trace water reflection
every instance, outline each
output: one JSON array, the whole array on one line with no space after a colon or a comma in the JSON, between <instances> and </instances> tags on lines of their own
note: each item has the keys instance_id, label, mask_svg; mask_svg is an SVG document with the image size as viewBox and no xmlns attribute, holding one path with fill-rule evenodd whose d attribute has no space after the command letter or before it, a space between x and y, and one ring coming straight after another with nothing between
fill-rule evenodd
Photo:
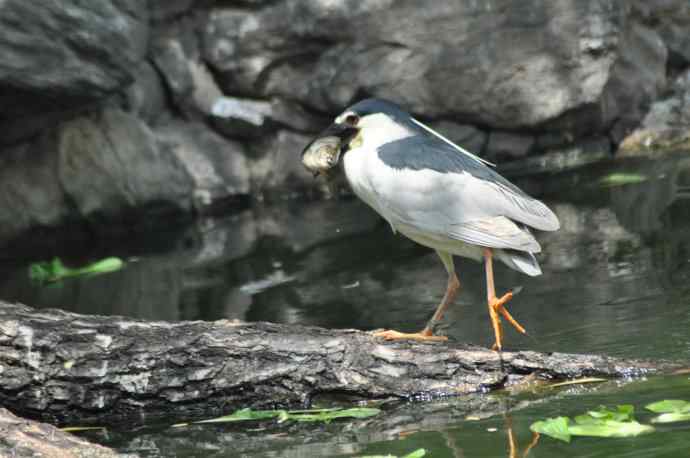
<instances>
[{"instance_id":1,"label":"water reflection","mask_svg":"<svg viewBox=\"0 0 690 458\"><path fill-rule=\"evenodd\" d=\"M69 252L80 259L111 254L134 258L122 272L85 279L67 280L57 287L39 287L29 284L24 263L6 262L1 266L0 297L37 306L58 307L83 313L114 314L164 320L233 318L368 329L388 327L411 331L421 327L428 319L444 290L446 273L432 252L392 233L386 224L356 199L308 203L291 202L277 206L254 208L225 219L207 220L185 229L153 236L160 251L128 253L127 249L104 249L90 253ZM680 156L672 160L618 164L615 173L644 175L645 182L602 188L599 180L614 169L600 166L584 173L542 178L537 184L562 221L560 232L539 234L544 251L541 257L544 275L533 279L497 266L497 283L500 290L523 284L524 290L511 304L511 309L534 337L530 340L509 331L507 346L556 351L600 352L614 355L675 358L690 357L689 314L686 296L690 289L690 158ZM456 304L448 310L446 332L454 339L485 345L491 343L491 333L484 303L484 279L480 264L460 258L457 263L463 289Z\"/></svg>"}]
</instances>

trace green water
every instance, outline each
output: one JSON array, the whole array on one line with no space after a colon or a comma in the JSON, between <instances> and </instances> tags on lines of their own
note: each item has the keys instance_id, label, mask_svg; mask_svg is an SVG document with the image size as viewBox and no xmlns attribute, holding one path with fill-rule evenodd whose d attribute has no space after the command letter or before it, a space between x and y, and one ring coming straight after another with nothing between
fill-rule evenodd
<instances>
[{"instance_id":1,"label":"green water","mask_svg":"<svg viewBox=\"0 0 690 458\"><path fill-rule=\"evenodd\" d=\"M114 255L129 261L122 271L92 278L67 280L58 286L37 288L29 283L25 268L34 255L4 260L0 265L0 297L36 306L59 307L83 313L114 314L165 320L235 318L347 328L417 330L426 322L441 297L446 281L443 267L433 252L392 234L389 227L355 199L307 203L295 202L250 209L227 218L201 221L193 225L134 240L68 246L53 252L74 263ZM626 357L690 361L690 157L678 154L674 159L596 167L580 173L546 177L519 184L545 199L562 220L560 232L537 234L544 251L540 258L544 275L532 279L501 267L496 268L497 288L525 287L510 304L511 313L530 331L531 339L507 330L506 348L605 354ZM521 453L533 438L528 426L538 419L561 415L574 416L597 405L634 404L643 423L652 417L641 408L651 401L674 398L690 400L690 378L686 375L564 389L556 393L489 394L438 402L386 404L381 418L324 425L270 425L196 426L183 430L152 424L88 434L89 439L144 456L265 456L282 457L405 454L421 447L432 457L509 456L508 425ZM570 445L542 436L529 457L690 457L690 423L662 426L652 435L630 439L575 438ZM493 338L486 311L484 281L481 265L459 258L456 263L462 285L461 295L447 314L445 332L453 339L488 346ZM611 180L601 180L614 171L620 175ZM621 183L624 176L636 176L629 184Z\"/></svg>"}]
</instances>

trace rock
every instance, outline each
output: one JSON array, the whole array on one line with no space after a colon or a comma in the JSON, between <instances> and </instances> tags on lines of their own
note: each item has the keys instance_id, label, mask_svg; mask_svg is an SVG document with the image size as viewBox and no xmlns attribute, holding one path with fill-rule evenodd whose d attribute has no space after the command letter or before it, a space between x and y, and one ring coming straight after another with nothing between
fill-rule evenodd
<instances>
[{"instance_id":1,"label":"rock","mask_svg":"<svg viewBox=\"0 0 690 458\"><path fill-rule=\"evenodd\" d=\"M483 131L474 126L466 124L459 124L452 121L444 120L429 123L429 126L446 137L450 140L473 154L482 155L486 146L488 135Z\"/></svg>"},{"instance_id":2,"label":"rock","mask_svg":"<svg viewBox=\"0 0 690 458\"><path fill-rule=\"evenodd\" d=\"M645 155L683 149L690 147L690 70L686 70L677 77L671 84L669 93L666 98L654 102L639 127L619 143L618 154L624 156Z\"/></svg>"},{"instance_id":3,"label":"rock","mask_svg":"<svg viewBox=\"0 0 690 458\"><path fill-rule=\"evenodd\" d=\"M96 0L87 2L72 0L58 3L48 0L38 0L30 3L22 0L4 0L0 6L0 53L3 57L0 66L0 131L10 130L5 125L22 121L23 131L13 130L15 136L0 140L5 143L27 137L47 126L43 121L47 113L57 113L81 107L108 96L133 81L137 67L147 50L149 29L146 3L136 0Z\"/></svg>"},{"instance_id":4,"label":"rock","mask_svg":"<svg viewBox=\"0 0 690 458\"><path fill-rule=\"evenodd\" d=\"M315 185L313 176L303 167L299 158L300 153L313 138L285 130L281 130L276 133L250 145L254 156L249 160L252 188L255 192L286 190L301 190L313 188Z\"/></svg>"},{"instance_id":5,"label":"rock","mask_svg":"<svg viewBox=\"0 0 690 458\"><path fill-rule=\"evenodd\" d=\"M58 159L55 149L55 136L48 133L41 136L32 144L25 144L4 150L0 158L0 241L7 241L30 229L38 229L58 225L73 216L57 176Z\"/></svg>"},{"instance_id":6,"label":"rock","mask_svg":"<svg viewBox=\"0 0 690 458\"><path fill-rule=\"evenodd\" d=\"M58 176L64 191L80 216L94 223L111 223L120 220L129 213L143 215L151 211L171 213L190 210L193 184L185 169L173 156L159 150L154 134L140 121L131 115L115 110L109 109L100 113L82 117L66 123L59 129L58 146Z\"/></svg>"},{"instance_id":7,"label":"rock","mask_svg":"<svg viewBox=\"0 0 690 458\"><path fill-rule=\"evenodd\" d=\"M415 113L438 118L458 118L489 127L510 130L539 126L556 118L594 118L595 132L589 130L586 135L604 131L614 120L640 113L629 108L647 105L664 79L666 52L657 34L636 21L627 2L594 0L549 3L548 8L540 1L512 2L505 0L481 2L445 0L423 5L424 14L420 14L420 4L411 0L396 2L360 2L356 6L311 0L269 2L262 9L213 8L203 32L203 51L224 91L254 97L279 96L290 98L315 109L332 114L364 94L393 99Z\"/></svg>"},{"instance_id":8,"label":"rock","mask_svg":"<svg viewBox=\"0 0 690 458\"><path fill-rule=\"evenodd\" d=\"M599 162L611 157L611 143L605 136L581 140L571 146L547 150L544 154L513 161L501 163L498 168L499 172L507 177L514 178L545 173L556 173L576 169L594 163Z\"/></svg>"},{"instance_id":9,"label":"rock","mask_svg":"<svg viewBox=\"0 0 690 458\"><path fill-rule=\"evenodd\" d=\"M271 103L264 101L259 101L229 97L219 97L213 103L210 111L213 126L219 131L230 138L245 138L260 137L266 134L270 127Z\"/></svg>"},{"instance_id":10,"label":"rock","mask_svg":"<svg viewBox=\"0 0 690 458\"><path fill-rule=\"evenodd\" d=\"M134 458L134 455L125 455L117 453L113 450L100 445L91 443L74 435L60 430L54 426L18 417L6 409L0 407L0 437L4 438L0 444L0 455L15 458L32 458L36 457L47 458L78 458L82 457L101 458Z\"/></svg>"},{"instance_id":11,"label":"rock","mask_svg":"<svg viewBox=\"0 0 690 458\"><path fill-rule=\"evenodd\" d=\"M535 143L534 137L529 135L502 131L491 131L486 149L485 155L490 161L499 162L506 160L513 160L526 157L528 153Z\"/></svg>"},{"instance_id":12,"label":"rock","mask_svg":"<svg viewBox=\"0 0 690 458\"><path fill-rule=\"evenodd\" d=\"M148 61L144 61L139 67L136 73L135 82L127 88L124 94L123 109L131 113L149 124L154 124L166 111L166 95L163 89L161 78L156 70Z\"/></svg>"},{"instance_id":13,"label":"rock","mask_svg":"<svg viewBox=\"0 0 690 458\"><path fill-rule=\"evenodd\" d=\"M681 68L690 64L690 4L685 0L647 0L635 2L635 8L646 22L659 33L668 48L669 56L669 62L673 67Z\"/></svg>"},{"instance_id":14,"label":"rock","mask_svg":"<svg viewBox=\"0 0 690 458\"><path fill-rule=\"evenodd\" d=\"M239 143L224 139L213 132L203 124L197 124L177 122L172 122L163 126L158 127L155 132L159 144L162 151L176 159L193 181L193 194L196 198L196 207L209 205L218 200L239 195L246 195L250 193L250 176L246 158L245 148Z\"/></svg>"},{"instance_id":15,"label":"rock","mask_svg":"<svg viewBox=\"0 0 690 458\"><path fill-rule=\"evenodd\" d=\"M201 63L198 48L198 42L195 31L196 23L192 18L185 18L181 20L163 25L155 30L155 36L152 41L151 52L153 63L162 76L174 104L185 116L192 117L209 114L213 100L222 95L210 76ZM207 96L209 90L208 85L212 94Z\"/></svg>"},{"instance_id":16,"label":"rock","mask_svg":"<svg viewBox=\"0 0 690 458\"><path fill-rule=\"evenodd\" d=\"M150 17L153 22L169 22L186 13L191 9L195 2L194 0L148 0L148 7L150 11Z\"/></svg>"}]
</instances>

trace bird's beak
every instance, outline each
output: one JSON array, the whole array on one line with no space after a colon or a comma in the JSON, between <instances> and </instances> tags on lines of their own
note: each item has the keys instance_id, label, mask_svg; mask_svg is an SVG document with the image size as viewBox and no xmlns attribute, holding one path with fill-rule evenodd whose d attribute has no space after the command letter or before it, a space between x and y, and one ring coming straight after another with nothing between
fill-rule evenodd
<instances>
[{"instance_id":1,"label":"bird's beak","mask_svg":"<svg viewBox=\"0 0 690 458\"><path fill-rule=\"evenodd\" d=\"M316 137L303 151L301 155L303 165L315 176L326 173L337 165L343 152L347 150L350 142L357 134L360 129L346 124L333 123Z\"/></svg>"}]
</instances>

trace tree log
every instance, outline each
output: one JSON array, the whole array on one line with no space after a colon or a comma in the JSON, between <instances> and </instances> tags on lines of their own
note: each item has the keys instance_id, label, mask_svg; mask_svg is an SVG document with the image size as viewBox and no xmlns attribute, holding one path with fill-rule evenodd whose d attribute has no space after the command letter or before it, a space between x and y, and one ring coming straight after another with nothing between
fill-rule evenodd
<instances>
[{"instance_id":1,"label":"tree log","mask_svg":"<svg viewBox=\"0 0 690 458\"><path fill-rule=\"evenodd\" d=\"M214 322L151 322L120 317L88 316L56 310L36 310L23 305L0 302L0 404L26 416L56 422L111 424L118 421L148 421L159 416L167 420L219 414L243 407L274 408L278 406L309 405L315 396L348 395L355 399L422 398L465 394L498 389L530 378L567 379L589 376L616 378L650 374L669 368L668 364L616 359L607 356L505 351L501 355L488 349L457 343L386 342L362 331L221 320Z\"/></svg>"},{"instance_id":2,"label":"tree log","mask_svg":"<svg viewBox=\"0 0 690 458\"><path fill-rule=\"evenodd\" d=\"M111 449L92 443L60 430L53 426L17 417L6 409L0 407L0 456L17 458L28 457L59 458L107 458L124 457Z\"/></svg>"}]
</instances>

